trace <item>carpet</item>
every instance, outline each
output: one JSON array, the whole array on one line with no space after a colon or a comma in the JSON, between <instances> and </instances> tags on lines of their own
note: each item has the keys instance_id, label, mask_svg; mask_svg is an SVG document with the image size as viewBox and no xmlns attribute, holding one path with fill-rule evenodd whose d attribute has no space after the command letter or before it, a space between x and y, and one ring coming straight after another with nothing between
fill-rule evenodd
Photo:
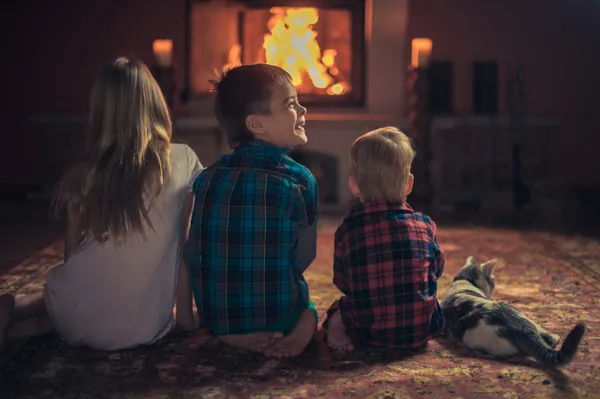
<instances>
[{"instance_id":1,"label":"carpet","mask_svg":"<svg viewBox=\"0 0 600 399\"><path fill-rule=\"evenodd\" d=\"M453 276L469 254L481 260L496 256L504 259L507 263L496 271L497 297L516 306L550 331L564 336L579 321L586 322L588 329L575 361L561 371L539 369L534 362L524 359L500 361L452 345L442 339L432 341L422 350L402 351L367 348L351 353L331 352L322 341L315 340L304 354L295 359L275 360L225 347L203 331L169 336L153 346L115 352L105 352L68 347L54 334L8 345L0 357L0 397L5 398L228 398L385 398L389 399L432 398L504 398L508 399L577 398L600 398L600 241L545 233L470 227L440 227L439 240L447 255L446 271L440 282L440 297L444 294ZM339 294L331 283L334 225L324 223L319 232L318 257L307 273L313 299L322 318L328 306ZM41 289L46 269L61 261L62 247L56 243L0 278L2 290L22 294Z\"/></svg>"}]
</instances>

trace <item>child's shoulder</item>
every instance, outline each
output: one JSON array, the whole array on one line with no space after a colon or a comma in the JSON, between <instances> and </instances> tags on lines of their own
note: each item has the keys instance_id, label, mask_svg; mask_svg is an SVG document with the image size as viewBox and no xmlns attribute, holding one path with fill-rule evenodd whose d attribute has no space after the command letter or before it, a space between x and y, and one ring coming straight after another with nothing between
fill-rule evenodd
<instances>
[{"instance_id":1,"label":"child's shoulder","mask_svg":"<svg viewBox=\"0 0 600 399\"><path fill-rule=\"evenodd\" d=\"M426 241L430 242L436 236L436 232L437 228L436 224L430 216L425 213L421 212L415 212L406 217L404 221L407 231L418 232L418 234L413 234L409 233L407 236L410 240L421 241Z\"/></svg>"},{"instance_id":2,"label":"child's shoulder","mask_svg":"<svg viewBox=\"0 0 600 399\"><path fill-rule=\"evenodd\" d=\"M421 222L426 223L426 224L435 226L435 223L433 219L427 214L423 212L414 212L414 219Z\"/></svg>"},{"instance_id":3,"label":"child's shoulder","mask_svg":"<svg viewBox=\"0 0 600 399\"><path fill-rule=\"evenodd\" d=\"M201 164L197 155L193 149L186 144L178 143L172 143L170 148L171 160L172 164L179 165L185 165L184 167L180 167L180 169L192 168L193 169L198 168L202 169L203 168Z\"/></svg>"},{"instance_id":4,"label":"child's shoulder","mask_svg":"<svg viewBox=\"0 0 600 399\"><path fill-rule=\"evenodd\" d=\"M407 231L415 230L426 231L430 235L434 235L436 230L436 224L430 216L423 212L416 212L407 204L396 209L387 209L383 211L362 206L361 204L357 204L347 212L341 224L336 231L336 234L341 235L349 233L356 230L375 229L400 230Z\"/></svg>"},{"instance_id":5,"label":"child's shoulder","mask_svg":"<svg viewBox=\"0 0 600 399\"><path fill-rule=\"evenodd\" d=\"M269 175L275 179L281 182L281 184L292 187L299 185L310 190L316 189L317 182L311 171L305 166L299 163L285 154L283 157L265 165L261 168L261 172Z\"/></svg>"},{"instance_id":6,"label":"child's shoulder","mask_svg":"<svg viewBox=\"0 0 600 399\"><path fill-rule=\"evenodd\" d=\"M197 158L197 157L194 151L187 144L179 143L171 143L170 151L173 158Z\"/></svg>"},{"instance_id":7,"label":"child's shoulder","mask_svg":"<svg viewBox=\"0 0 600 399\"><path fill-rule=\"evenodd\" d=\"M298 181L314 181L315 179L311 171L307 167L293 159L288 155L284 155L282 165L285 169L287 174L294 179Z\"/></svg>"},{"instance_id":8,"label":"child's shoulder","mask_svg":"<svg viewBox=\"0 0 600 399\"><path fill-rule=\"evenodd\" d=\"M216 163L214 163L203 169L202 170L195 179L193 183L193 188L195 191L205 182L209 181L211 180L206 178L214 173L214 172L216 165Z\"/></svg>"}]
</instances>

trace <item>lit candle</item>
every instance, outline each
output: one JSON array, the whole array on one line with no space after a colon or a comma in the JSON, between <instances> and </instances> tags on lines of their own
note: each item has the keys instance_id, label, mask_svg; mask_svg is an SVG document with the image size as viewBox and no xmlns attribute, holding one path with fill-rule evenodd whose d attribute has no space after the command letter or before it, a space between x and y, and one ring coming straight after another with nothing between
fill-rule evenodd
<instances>
[{"instance_id":1,"label":"lit candle","mask_svg":"<svg viewBox=\"0 0 600 399\"><path fill-rule=\"evenodd\" d=\"M170 67L172 60L172 52L173 44L172 40L167 40L162 39L158 40L154 40L153 45L153 51L158 65L164 67Z\"/></svg>"},{"instance_id":2,"label":"lit candle","mask_svg":"<svg viewBox=\"0 0 600 399\"><path fill-rule=\"evenodd\" d=\"M412 51L411 64L412 68L420 68L427 67L429 63L430 58L432 49L432 43L431 39L423 38L416 38L412 40Z\"/></svg>"}]
</instances>

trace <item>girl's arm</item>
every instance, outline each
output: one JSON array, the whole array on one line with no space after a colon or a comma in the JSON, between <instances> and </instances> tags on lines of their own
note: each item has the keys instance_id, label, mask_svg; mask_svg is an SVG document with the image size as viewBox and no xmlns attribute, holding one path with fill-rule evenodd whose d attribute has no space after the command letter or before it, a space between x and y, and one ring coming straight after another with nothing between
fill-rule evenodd
<instances>
[{"instance_id":1,"label":"girl's arm","mask_svg":"<svg viewBox=\"0 0 600 399\"><path fill-rule=\"evenodd\" d=\"M190 330L196 328L196 323L194 319L192 301L191 277L189 269L186 264L183 255L183 248L188 240L194 202L194 193L190 192L187 196L184 204L182 216L182 226L180 255L181 253L179 276L176 297L176 322L179 327L184 330Z\"/></svg>"}]
</instances>

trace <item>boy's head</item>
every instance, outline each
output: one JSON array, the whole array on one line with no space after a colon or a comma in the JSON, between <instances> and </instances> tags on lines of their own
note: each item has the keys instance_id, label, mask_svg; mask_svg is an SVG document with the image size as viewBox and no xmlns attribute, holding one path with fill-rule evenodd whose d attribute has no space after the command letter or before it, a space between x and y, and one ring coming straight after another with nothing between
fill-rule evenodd
<instances>
[{"instance_id":1,"label":"boy's head","mask_svg":"<svg viewBox=\"0 0 600 399\"><path fill-rule=\"evenodd\" d=\"M350 151L351 173L349 180L349 186L352 193L363 201L379 199L386 199L392 201L405 201L412 190L414 178L411 172L411 167L415 154L410 138L394 127L384 127L362 135L353 144Z\"/></svg>"},{"instance_id":2,"label":"boy's head","mask_svg":"<svg viewBox=\"0 0 600 399\"><path fill-rule=\"evenodd\" d=\"M256 139L260 139L281 147L292 147L306 143L307 139L304 128L306 109L299 104L296 91L292 83L290 75L281 68L266 64L254 64L236 67L224 72L218 81L211 81L217 94L215 106L216 116L227 137L230 146Z\"/></svg>"}]
</instances>

